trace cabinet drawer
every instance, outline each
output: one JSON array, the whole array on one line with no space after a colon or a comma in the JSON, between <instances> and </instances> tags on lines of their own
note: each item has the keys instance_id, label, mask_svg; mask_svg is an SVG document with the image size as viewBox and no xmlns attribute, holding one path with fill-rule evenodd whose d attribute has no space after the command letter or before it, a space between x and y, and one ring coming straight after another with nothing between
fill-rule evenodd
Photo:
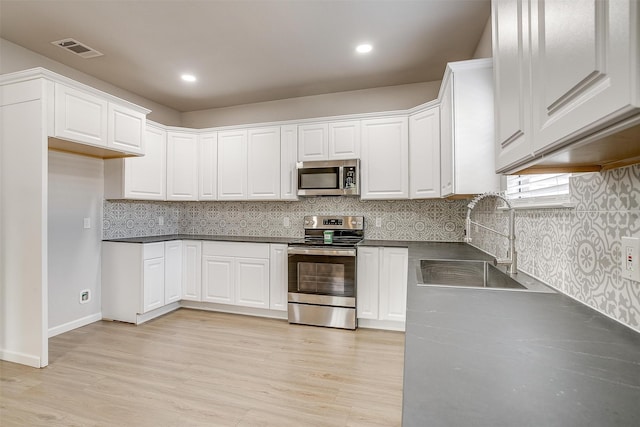
<instances>
[{"instance_id":1,"label":"cabinet drawer","mask_svg":"<svg viewBox=\"0 0 640 427\"><path fill-rule=\"evenodd\" d=\"M203 245L202 252L203 256L219 256L269 259L269 244L255 243L231 242L204 242Z\"/></svg>"},{"instance_id":2,"label":"cabinet drawer","mask_svg":"<svg viewBox=\"0 0 640 427\"><path fill-rule=\"evenodd\" d=\"M164 242L159 242L157 243L151 243L143 245L143 259L145 260L164 257Z\"/></svg>"}]
</instances>

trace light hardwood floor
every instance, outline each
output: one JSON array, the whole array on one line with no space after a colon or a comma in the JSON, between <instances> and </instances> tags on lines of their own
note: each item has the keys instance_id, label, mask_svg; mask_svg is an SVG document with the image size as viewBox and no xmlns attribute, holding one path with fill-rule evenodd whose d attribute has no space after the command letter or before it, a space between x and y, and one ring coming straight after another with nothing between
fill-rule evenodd
<instances>
[{"instance_id":1,"label":"light hardwood floor","mask_svg":"<svg viewBox=\"0 0 640 427\"><path fill-rule=\"evenodd\" d=\"M42 370L0 361L0 426L381 426L400 426L401 418L404 333L362 329L351 331L295 325L289 325L286 321L210 312L182 309L142 325L136 326L115 322L98 322L49 339L50 365Z\"/></svg>"}]
</instances>

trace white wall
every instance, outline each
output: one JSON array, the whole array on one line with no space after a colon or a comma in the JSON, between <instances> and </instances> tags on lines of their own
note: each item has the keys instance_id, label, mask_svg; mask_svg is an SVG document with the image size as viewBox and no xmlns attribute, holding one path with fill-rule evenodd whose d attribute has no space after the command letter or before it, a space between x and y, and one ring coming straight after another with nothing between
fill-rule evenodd
<instances>
[{"instance_id":1,"label":"white wall","mask_svg":"<svg viewBox=\"0 0 640 427\"><path fill-rule=\"evenodd\" d=\"M157 103L108 83L84 73L6 40L0 38L0 75L37 67L42 67L80 82L151 110L153 110L147 117L151 120L167 125L180 126L180 115L178 111Z\"/></svg>"},{"instance_id":2,"label":"white wall","mask_svg":"<svg viewBox=\"0 0 640 427\"><path fill-rule=\"evenodd\" d=\"M103 160L69 153L49 151L48 158L48 191L48 267L49 337L101 319L100 288L100 265L102 229L103 169ZM89 289L91 297L89 303L79 304L80 290ZM87 229L83 227L83 218L89 218L91 228Z\"/></svg>"},{"instance_id":3,"label":"white wall","mask_svg":"<svg viewBox=\"0 0 640 427\"><path fill-rule=\"evenodd\" d=\"M228 107L182 113L182 126L193 128L201 128L300 119L350 114L401 110L414 107L437 98L441 81L419 83L384 87L286 99Z\"/></svg>"},{"instance_id":4,"label":"white wall","mask_svg":"<svg viewBox=\"0 0 640 427\"><path fill-rule=\"evenodd\" d=\"M492 57L492 32L491 17L489 17L482 34L473 56L472 59L484 58L488 58Z\"/></svg>"}]
</instances>

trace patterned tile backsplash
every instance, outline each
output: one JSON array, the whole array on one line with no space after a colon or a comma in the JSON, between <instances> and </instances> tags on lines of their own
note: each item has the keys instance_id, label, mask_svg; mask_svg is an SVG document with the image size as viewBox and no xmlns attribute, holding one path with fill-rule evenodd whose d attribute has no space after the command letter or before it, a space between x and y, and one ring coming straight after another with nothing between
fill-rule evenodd
<instances>
[{"instance_id":1,"label":"patterned tile backsplash","mask_svg":"<svg viewBox=\"0 0 640 427\"><path fill-rule=\"evenodd\" d=\"M603 173L584 174L573 177L570 182L572 200L577 206L571 209L536 209L518 210L516 214L516 231L519 268L559 290L639 331L640 327L640 285L622 278L620 266L621 236L640 235L640 164ZM281 237L301 237L303 216L313 214L365 215L365 237L369 239L436 241L463 241L467 201L431 200L407 201L362 201L355 198L337 197L320 197L291 202L168 202L104 201L103 235L105 239L181 233L190 234L268 236ZM495 210L495 201L486 198L473 210L473 220L507 232L507 212ZM472 229L473 245L493 255L505 256L507 248L505 239L489 235L481 230ZM381 218L381 227L375 227L375 218ZM284 217L289 218L290 226L284 227ZM158 225L160 215L164 220L164 225Z\"/></svg>"},{"instance_id":2,"label":"patterned tile backsplash","mask_svg":"<svg viewBox=\"0 0 640 427\"><path fill-rule=\"evenodd\" d=\"M365 237L369 239L440 241L459 242L463 238L466 201L430 200L402 201L362 201L356 198L342 197L317 197L288 202L171 202L104 201L103 237L107 239L180 233L187 234L262 236L273 237L303 237L303 219L305 215L363 215L365 219ZM381 227L375 227L376 217L381 219ZM284 226L284 218L289 218L289 227ZM164 218L164 225L159 225L159 216Z\"/></svg>"},{"instance_id":3,"label":"patterned tile backsplash","mask_svg":"<svg viewBox=\"0 0 640 427\"><path fill-rule=\"evenodd\" d=\"M581 174L570 178L571 200L576 206L571 209L530 209L516 211L516 245L519 268L568 295L600 311L640 332L640 283L635 283L621 277L621 236L640 236L640 164L601 173ZM473 210L473 220L506 232L508 223L506 211L495 211L496 202L491 199L485 199ZM472 228L472 244L493 255L505 256L508 245L506 239Z\"/></svg>"}]
</instances>

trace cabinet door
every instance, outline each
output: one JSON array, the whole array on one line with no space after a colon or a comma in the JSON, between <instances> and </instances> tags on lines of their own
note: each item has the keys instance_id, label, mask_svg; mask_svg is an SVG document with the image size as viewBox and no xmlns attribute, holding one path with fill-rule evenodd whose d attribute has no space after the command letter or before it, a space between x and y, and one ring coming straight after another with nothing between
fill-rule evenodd
<instances>
[{"instance_id":1,"label":"cabinet door","mask_svg":"<svg viewBox=\"0 0 640 427\"><path fill-rule=\"evenodd\" d=\"M217 133L208 133L199 135L199 200L216 200L217 196Z\"/></svg>"},{"instance_id":2,"label":"cabinet door","mask_svg":"<svg viewBox=\"0 0 640 427\"><path fill-rule=\"evenodd\" d=\"M268 309L270 301L269 296L269 259L243 258L236 258L235 273L235 301L236 305L259 308L264 308Z\"/></svg>"},{"instance_id":3,"label":"cabinet door","mask_svg":"<svg viewBox=\"0 0 640 427\"><path fill-rule=\"evenodd\" d=\"M247 198L251 200L276 200L280 198L280 179L281 173L280 160L281 136L280 127L268 127L270 128L249 129L247 133Z\"/></svg>"},{"instance_id":4,"label":"cabinet door","mask_svg":"<svg viewBox=\"0 0 640 427\"><path fill-rule=\"evenodd\" d=\"M218 132L218 200L241 200L246 199L247 193L247 130L241 130L237 131Z\"/></svg>"},{"instance_id":5,"label":"cabinet door","mask_svg":"<svg viewBox=\"0 0 640 427\"><path fill-rule=\"evenodd\" d=\"M408 120L405 116L387 118L363 120L361 124L362 128L361 167L361 199L408 199Z\"/></svg>"},{"instance_id":6,"label":"cabinet door","mask_svg":"<svg viewBox=\"0 0 640 427\"><path fill-rule=\"evenodd\" d=\"M296 125L281 126L281 129L281 193L280 198L283 200L297 200L297 172L296 167L298 143L298 130Z\"/></svg>"},{"instance_id":7,"label":"cabinet door","mask_svg":"<svg viewBox=\"0 0 640 427\"><path fill-rule=\"evenodd\" d=\"M146 139L145 146L145 156L129 158L124 159L124 198L148 200L166 200L166 132L158 128L147 126L145 134Z\"/></svg>"},{"instance_id":8,"label":"cabinet door","mask_svg":"<svg viewBox=\"0 0 640 427\"><path fill-rule=\"evenodd\" d=\"M270 244L269 282L269 308L272 310L287 311L288 280L288 264L287 245L277 244Z\"/></svg>"},{"instance_id":9,"label":"cabinet door","mask_svg":"<svg viewBox=\"0 0 640 427\"><path fill-rule=\"evenodd\" d=\"M164 258L155 258L151 259L143 260L143 274L144 278L143 293L143 305L141 314L164 306L164 295L165 297L164 285L165 271Z\"/></svg>"},{"instance_id":10,"label":"cabinet door","mask_svg":"<svg viewBox=\"0 0 640 427\"><path fill-rule=\"evenodd\" d=\"M453 132L453 82L451 76L443 85L442 91L443 95L440 101L440 194L443 198L454 194L454 185Z\"/></svg>"},{"instance_id":11,"label":"cabinet door","mask_svg":"<svg viewBox=\"0 0 640 427\"><path fill-rule=\"evenodd\" d=\"M167 200L196 201L198 196L198 143L196 134L180 132L168 132L167 137Z\"/></svg>"},{"instance_id":12,"label":"cabinet door","mask_svg":"<svg viewBox=\"0 0 640 427\"><path fill-rule=\"evenodd\" d=\"M234 304L234 288L235 272L234 257L211 256L205 255L202 258L202 301L226 304Z\"/></svg>"},{"instance_id":13,"label":"cabinet door","mask_svg":"<svg viewBox=\"0 0 640 427\"><path fill-rule=\"evenodd\" d=\"M298 160L303 162L305 161L328 160L328 124L325 123L302 125L298 127Z\"/></svg>"},{"instance_id":14,"label":"cabinet door","mask_svg":"<svg viewBox=\"0 0 640 427\"><path fill-rule=\"evenodd\" d=\"M406 315L407 282L408 260L408 249L404 248L381 248L381 272L379 314L379 319L384 320L405 321Z\"/></svg>"},{"instance_id":15,"label":"cabinet door","mask_svg":"<svg viewBox=\"0 0 640 427\"><path fill-rule=\"evenodd\" d=\"M146 116L143 114L132 109L111 103L108 104L108 141L107 146L115 150L138 154L145 154L144 135L146 124Z\"/></svg>"},{"instance_id":16,"label":"cabinet door","mask_svg":"<svg viewBox=\"0 0 640 427\"><path fill-rule=\"evenodd\" d=\"M202 274L202 243L199 241L183 241L182 272L182 300L201 301L202 283L201 272Z\"/></svg>"},{"instance_id":17,"label":"cabinet door","mask_svg":"<svg viewBox=\"0 0 640 427\"><path fill-rule=\"evenodd\" d=\"M165 243L165 281L164 292L165 290L164 301L167 304L180 300L182 296L182 241L169 241Z\"/></svg>"},{"instance_id":18,"label":"cabinet door","mask_svg":"<svg viewBox=\"0 0 640 427\"><path fill-rule=\"evenodd\" d=\"M532 157L533 150L531 145L530 94L529 25L529 0L494 0L492 4L494 83L495 104L496 158L496 170L499 172L514 164L521 163Z\"/></svg>"},{"instance_id":19,"label":"cabinet door","mask_svg":"<svg viewBox=\"0 0 640 427\"><path fill-rule=\"evenodd\" d=\"M413 115L409 119L409 162L410 198L414 199L425 198L436 198L440 196L440 124L439 105Z\"/></svg>"},{"instance_id":20,"label":"cabinet door","mask_svg":"<svg viewBox=\"0 0 640 427\"><path fill-rule=\"evenodd\" d=\"M56 83L55 90L54 133L56 137L103 147L107 147L107 128L108 102L90 94Z\"/></svg>"},{"instance_id":21,"label":"cabinet door","mask_svg":"<svg viewBox=\"0 0 640 427\"><path fill-rule=\"evenodd\" d=\"M328 123L328 133L329 159L349 159L360 158L361 133L360 130L360 121L347 121L341 122Z\"/></svg>"},{"instance_id":22,"label":"cabinet door","mask_svg":"<svg viewBox=\"0 0 640 427\"><path fill-rule=\"evenodd\" d=\"M621 116L633 109L634 99L637 107L638 59L638 0L620 0L610 1L592 0L550 1L532 0L531 12L532 62L533 147L536 154L564 145L571 140L591 132L609 122L615 116Z\"/></svg>"},{"instance_id":23,"label":"cabinet door","mask_svg":"<svg viewBox=\"0 0 640 427\"><path fill-rule=\"evenodd\" d=\"M378 302L380 277L379 262L379 248L371 247L359 247L357 250L357 318L378 320Z\"/></svg>"}]
</instances>

